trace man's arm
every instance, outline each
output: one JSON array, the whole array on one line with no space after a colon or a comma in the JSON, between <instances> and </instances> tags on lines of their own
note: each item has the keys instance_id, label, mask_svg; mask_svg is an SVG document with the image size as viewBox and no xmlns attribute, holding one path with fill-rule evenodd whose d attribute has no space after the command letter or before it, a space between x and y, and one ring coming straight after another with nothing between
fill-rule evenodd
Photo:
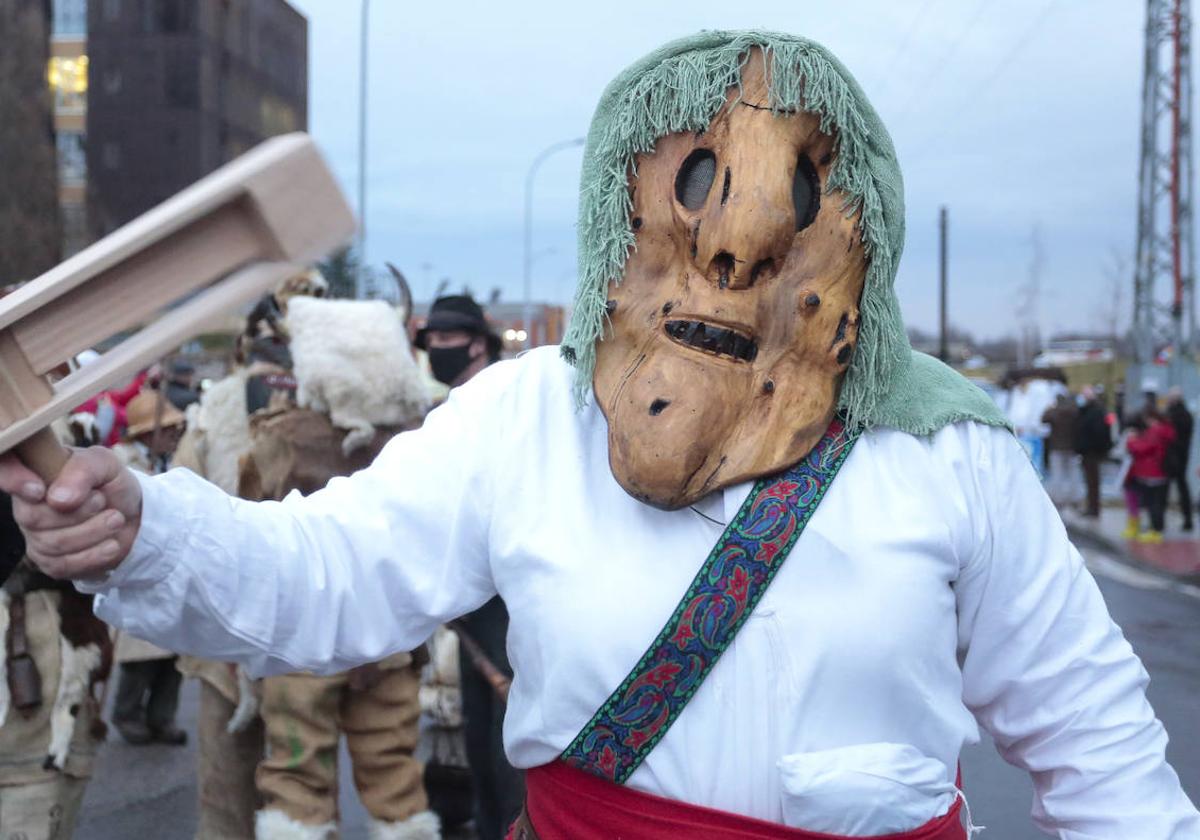
<instances>
[{"instance_id":1,"label":"man's arm","mask_svg":"<svg viewBox=\"0 0 1200 840\"><path fill-rule=\"evenodd\" d=\"M1145 697L1146 672L1106 610L1103 598L1016 441L999 430L980 433L975 471L976 554L965 560L955 587L958 599L965 702L993 737L1003 758L1031 773L1036 793L1033 817L1041 829L1064 838L1154 838L1178 840L1200 836L1200 817L1181 789L1178 778L1165 759L1166 734Z\"/></svg>"},{"instance_id":2,"label":"man's arm","mask_svg":"<svg viewBox=\"0 0 1200 840\"><path fill-rule=\"evenodd\" d=\"M486 541L492 501L491 457L503 435L502 403L507 404L508 365L500 365L453 394L447 404L431 414L422 429L395 437L371 467L305 498L294 495L283 502L252 503L232 498L184 469L156 477L134 477L105 449L78 451L48 493L35 476L10 457L0 464L0 486L20 496L14 510L27 535L32 558L51 575L76 579L81 589L97 592L97 614L108 622L173 651L246 662L257 671L297 670L337 671L419 645L439 622L473 609L494 594Z\"/></svg>"}]
</instances>

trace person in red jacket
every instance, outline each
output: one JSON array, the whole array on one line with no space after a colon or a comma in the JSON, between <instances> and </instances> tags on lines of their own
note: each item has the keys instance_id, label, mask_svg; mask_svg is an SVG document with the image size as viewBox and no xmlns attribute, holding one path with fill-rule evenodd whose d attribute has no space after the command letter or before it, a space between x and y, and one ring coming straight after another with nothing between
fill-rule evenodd
<instances>
[{"instance_id":1,"label":"person in red jacket","mask_svg":"<svg viewBox=\"0 0 1200 840\"><path fill-rule=\"evenodd\" d=\"M1148 511L1151 525L1150 530L1137 536L1140 541L1159 544L1162 540L1168 479L1164 467L1164 460L1169 446L1175 439L1176 433L1172 425L1152 406L1143 411L1144 429L1137 429L1128 438L1126 446L1132 458L1129 474L1130 479L1138 491L1142 507Z\"/></svg>"},{"instance_id":2,"label":"person in red jacket","mask_svg":"<svg viewBox=\"0 0 1200 840\"><path fill-rule=\"evenodd\" d=\"M100 423L105 432L103 445L110 448L121 441L127 425L126 408L129 402L140 393L150 380L157 379L157 364L154 368L142 371L125 387L104 392L75 408L73 413L88 413L100 418L106 408L112 408L111 423Z\"/></svg>"}]
</instances>

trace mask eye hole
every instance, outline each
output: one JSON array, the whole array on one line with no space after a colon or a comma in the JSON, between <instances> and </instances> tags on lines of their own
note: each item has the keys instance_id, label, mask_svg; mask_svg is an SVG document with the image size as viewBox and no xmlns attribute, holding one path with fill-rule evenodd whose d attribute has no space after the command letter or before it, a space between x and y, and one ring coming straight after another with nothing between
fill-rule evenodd
<instances>
[{"instance_id":1,"label":"mask eye hole","mask_svg":"<svg viewBox=\"0 0 1200 840\"><path fill-rule=\"evenodd\" d=\"M699 210L704 204L715 178L716 168L715 154L709 149L695 149L682 163L675 180L675 194L678 201L687 209L691 211Z\"/></svg>"},{"instance_id":2,"label":"mask eye hole","mask_svg":"<svg viewBox=\"0 0 1200 840\"><path fill-rule=\"evenodd\" d=\"M819 209L820 197L820 183L815 167L806 155L801 155L797 162L792 189L797 231L803 230L813 222Z\"/></svg>"}]
</instances>

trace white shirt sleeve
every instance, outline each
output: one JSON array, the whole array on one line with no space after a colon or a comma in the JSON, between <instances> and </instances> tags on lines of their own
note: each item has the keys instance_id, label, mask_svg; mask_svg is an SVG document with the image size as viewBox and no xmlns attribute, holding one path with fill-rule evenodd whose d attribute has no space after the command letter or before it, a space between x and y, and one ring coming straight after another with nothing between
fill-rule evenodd
<instances>
[{"instance_id":1,"label":"white shirt sleeve","mask_svg":"<svg viewBox=\"0 0 1200 840\"><path fill-rule=\"evenodd\" d=\"M97 593L95 612L110 624L173 651L244 663L256 674L304 670L333 673L421 645L439 623L477 608L496 593L489 565L487 538L493 500L492 458L502 438L507 385L514 374L501 362L454 391L447 403L430 413L423 427L390 440L371 466L304 498L295 492L282 502L250 502L234 498L187 470L172 470L158 477L139 477L144 494L142 524L132 552L105 580L78 586Z\"/></svg>"},{"instance_id":2,"label":"white shirt sleeve","mask_svg":"<svg viewBox=\"0 0 1200 840\"><path fill-rule=\"evenodd\" d=\"M1030 773L1035 786L1034 823L1061 840L1140 838L1148 840L1182 840L1200 837L1200 816L1181 789L1178 778L1165 759L1166 734L1144 695L1148 674L1109 615L1100 592L1018 443L1008 432L981 430L976 442L978 504L972 515L977 552L964 562L956 587L965 703L993 737L1003 758Z\"/></svg>"}]
</instances>

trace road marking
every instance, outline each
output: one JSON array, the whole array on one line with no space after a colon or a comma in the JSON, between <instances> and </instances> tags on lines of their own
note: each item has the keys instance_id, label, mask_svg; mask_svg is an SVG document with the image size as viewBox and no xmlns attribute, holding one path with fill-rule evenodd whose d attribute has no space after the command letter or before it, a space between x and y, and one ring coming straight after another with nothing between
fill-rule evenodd
<instances>
[{"instance_id":1,"label":"road marking","mask_svg":"<svg viewBox=\"0 0 1200 840\"><path fill-rule=\"evenodd\" d=\"M1101 551L1091 550L1084 554L1086 564L1093 573L1129 586L1145 590L1164 590L1173 591L1195 599L1200 600L1200 586L1193 585L1169 579L1157 574L1141 571L1126 564Z\"/></svg>"}]
</instances>

